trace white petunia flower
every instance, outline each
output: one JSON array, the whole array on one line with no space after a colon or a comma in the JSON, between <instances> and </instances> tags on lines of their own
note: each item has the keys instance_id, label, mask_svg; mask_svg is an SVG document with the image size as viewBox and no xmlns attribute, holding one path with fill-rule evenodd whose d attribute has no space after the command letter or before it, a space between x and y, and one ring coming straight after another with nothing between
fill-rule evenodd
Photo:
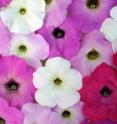
<instances>
[{"instance_id":1,"label":"white petunia flower","mask_svg":"<svg viewBox=\"0 0 117 124\"><path fill-rule=\"evenodd\" d=\"M80 90L82 87L82 77L80 73L74 69L71 69L70 67L71 65L69 61L60 57L55 57L48 60L47 61L45 67L41 67L37 69L33 76L33 80L34 86L38 89L36 92L35 97L36 101L42 105L50 107L53 107L57 105L62 108L65 108L73 105L79 101L80 99L80 95L77 90Z\"/></svg>"},{"instance_id":2,"label":"white petunia flower","mask_svg":"<svg viewBox=\"0 0 117 124\"><path fill-rule=\"evenodd\" d=\"M1 9L0 15L4 23L9 29L11 32L15 33L28 34L35 31L40 28L41 28L43 24L43 20L45 16L45 4L44 0L12 0L10 4L8 6Z\"/></svg>"},{"instance_id":3,"label":"white petunia flower","mask_svg":"<svg viewBox=\"0 0 117 124\"><path fill-rule=\"evenodd\" d=\"M20 35L16 34L18 35L13 35L11 39L11 45L9 53L11 55L16 55L21 57L25 59L28 63L34 67L39 67L40 64L40 60L43 60L47 58L49 54L49 46L45 40L42 36L38 34L24 35Z\"/></svg>"},{"instance_id":4,"label":"white petunia flower","mask_svg":"<svg viewBox=\"0 0 117 124\"><path fill-rule=\"evenodd\" d=\"M112 8L110 12L110 14L111 18L104 19L106 20L103 22L101 27L100 30L104 35L106 39L110 41L112 45L112 47L115 53L117 50L117 6L116 6Z\"/></svg>"}]
</instances>

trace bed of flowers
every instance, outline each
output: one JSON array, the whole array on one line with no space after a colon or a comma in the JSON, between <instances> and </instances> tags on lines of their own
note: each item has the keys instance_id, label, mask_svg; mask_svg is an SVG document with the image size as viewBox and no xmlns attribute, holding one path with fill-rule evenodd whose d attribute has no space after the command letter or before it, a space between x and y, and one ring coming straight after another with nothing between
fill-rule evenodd
<instances>
[{"instance_id":1,"label":"bed of flowers","mask_svg":"<svg viewBox=\"0 0 117 124\"><path fill-rule=\"evenodd\" d=\"M117 0L0 0L0 124L117 124Z\"/></svg>"}]
</instances>

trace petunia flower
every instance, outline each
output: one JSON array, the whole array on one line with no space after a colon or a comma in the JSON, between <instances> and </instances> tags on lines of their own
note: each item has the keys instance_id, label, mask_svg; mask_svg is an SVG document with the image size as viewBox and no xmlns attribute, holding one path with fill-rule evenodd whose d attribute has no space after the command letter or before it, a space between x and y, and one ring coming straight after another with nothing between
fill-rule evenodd
<instances>
[{"instance_id":1,"label":"petunia flower","mask_svg":"<svg viewBox=\"0 0 117 124\"><path fill-rule=\"evenodd\" d=\"M72 1L73 0L44 0L46 4L46 10L45 25L47 27L53 26L57 26L61 24L62 24L62 23L65 19L67 15L67 9L69 5Z\"/></svg>"},{"instance_id":2,"label":"petunia flower","mask_svg":"<svg viewBox=\"0 0 117 124\"><path fill-rule=\"evenodd\" d=\"M43 60L47 58L49 54L49 47L47 43L43 37L40 35L38 34L34 35L36 34L32 34L30 35L13 35L11 41L11 45L9 53L11 55L16 55L21 57L25 59L31 66L35 67L35 68L40 66L41 65L40 60Z\"/></svg>"},{"instance_id":3,"label":"petunia flower","mask_svg":"<svg viewBox=\"0 0 117 124\"><path fill-rule=\"evenodd\" d=\"M9 50L10 46L10 42L11 43L10 41L11 39L11 34L8 30L7 28L3 23L1 19L0 20L0 56L8 55Z\"/></svg>"},{"instance_id":4,"label":"petunia flower","mask_svg":"<svg viewBox=\"0 0 117 124\"><path fill-rule=\"evenodd\" d=\"M81 124L81 123L84 119L84 114L83 116L82 110L83 102L80 102L76 104L75 105L65 109L62 109L58 107L55 108L55 112L53 112L53 113L50 117L50 123L48 124L52 124L53 122L57 124Z\"/></svg>"},{"instance_id":5,"label":"petunia flower","mask_svg":"<svg viewBox=\"0 0 117 124\"><path fill-rule=\"evenodd\" d=\"M70 66L71 66L69 61L60 57L53 57L55 58L48 59L45 65L45 67L41 67L37 69L35 73L33 75L33 83L37 90L35 94L35 98L37 102L44 106L53 107L54 107L57 105L62 108L65 108L73 105L79 101L80 99L80 94L76 91L79 90L82 88L82 77L80 73L74 69L70 68Z\"/></svg>"},{"instance_id":6,"label":"petunia flower","mask_svg":"<svg viewBox=\"0 0 117 124\"><path fill-rule=\"evenodd\" d=\"M24 115L24 123L22 124L49 124L48 121L49 121L51 110L52 112L51 108L44 107L36 103L27 103L23 105L22 110L22 111Z\"/></svg>"},{"instance_id":7,"label":"petunia flower","mask_svg":"<svg viewBox=\"0 0 117 124\"><path fill-rule=\"evenodd\" d=\"M104 63L100 65L99 65L90 76L86 76L83 81L83 87L80 93L81 93L81 99L84 103L83 112L88 120L97 121L103 121L108 119L113 121L117 121L117 98L116 100L117 96L117 71L115 69L108 65Z\"/></svg>"},{"instance_id":8,"label":"petunia flower","mask_svg":"<svg viewBox=\"0 0 117 124\"><path fill-rule=\"evenodd\" d=\"M34 102L34 96L35 88L33 87L32 80L32 74L34 71L34 69L27 65L27 63L22 59L18 57L14 56L8 56L0 58L0 97L2 97L7 100L11 107L12 106L19 108L25 103L30 102Z\"/></svg>"},{"instance_id":9,"label":"petunia flower","mask_svg":"<svg viewBox=\"0 0 117 124\"><path fill-rule=\"evenodd\" d=\"M69 11L68 16L69 16L73 18L77 25L80 30L85 33L89 32L96 28L99 28L101 24L104 20L105 19L108 17L109 17L109 13L111 8L115 5L115 1L117 0L109 0L107 3L107 0L73 0L73 1L69 8L68 13Z\"/></svg>"},{"instance_id":10,"label":"petunia flower","mask_svg":"<svg viewBox=\"0 0 117 124\"><path fill-rule=\"evenodd\" d=\"M45 4L44 0L12 0L9 5L1 9L0 15L4 23L9 29L11 32L15 33L28 34L35 31L40 28L41 28L43 24L43 20L45 15Z\"/></svg>"},{"instance_id":11,"label":"petunia flower","mask_svg":"<svg viewBox=\"0 0 117 124\"><path fill-rule=\"evenodd\" d=\"M8 104L4 99L0 98L0 124L23 124L23 113L15 108L13 107L9 107Z\"/></svg>"},{"instance_id":12,"label":"petunia flower","mask_svg":"<svg viewBox=\"0 0 117 124\"><path fill-rule=\"evenodd\" d=\"M37 33L39 33L43 35L48 43L50 47L50 51L49 56L50 57L60 56L68 59L72 57L77 54L77 53L79 50L80 46L81 32L78 30L76 28L77 25L73 23L73 21L69 18L68 18L63 22L64 23L56 27L51 27L47 28L45 27L40 30L37 31Z\"/></svg>"},{"instance_id":13,"label":"petunia flower","mask_svg":"<svg viewBox=\"0 0 117 124\"><path fill-rule=\"evenodd\" d=\"M97 66L104 62L110 65L112 65L112 61L113 51L110 43L106 40L105 41L105 37L97 30L95 30L89 33L90 34L85 35L81 42L82 42L82 46L81 46L80 50L77 55L72 58L71 59L72 66L81 72L83 76L89 75L95 68Z\"/></svg>"},{"instance_id":14,"label":"petunia flower","mask_svg":"<svg viewBox=\"0 0 117 124\"><path fill-rule=\"evenodd\" d=\"M105 38L109 40L111 42L114 52L116 52L117 50L117 42L116 44L117 40L117 6L116 6L112 8L110 12L110 14L111 18L104 19L106 20L103 22L101 27L100 30L105 36Z\"/></svg>"},{"instance_id":15,"label":"petunia flower","mask_svg":"<svg viewBox=\"0 0 117 124\"><path fill-rule=\"evenodd\" d=\"M44 107L40 105L35 103L36 104L32 103L28 103L24 105L23 104L22 111L24 114L24 124L53 124L51 123L60 124L79 124L84 120L84 116L82 112L82 108L83 104L84 103L80 102L71 107L64 109L62 109L58 107L52 108ZM33 117L35 118L32 118Z\"/></svg>"}]
</instances>

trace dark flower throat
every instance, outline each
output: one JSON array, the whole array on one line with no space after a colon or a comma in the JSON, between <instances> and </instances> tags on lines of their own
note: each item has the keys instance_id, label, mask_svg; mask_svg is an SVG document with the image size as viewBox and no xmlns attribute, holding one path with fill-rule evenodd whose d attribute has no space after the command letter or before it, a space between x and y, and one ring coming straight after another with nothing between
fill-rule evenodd
<instances>
[{"instance_id":1,"label":"dark flower throat","mask_svg":"<svg viewBox=\"0 0 117 124\"><path fill-rule=\"evenodd\" d=\"M10 80L6 83L6 87L8 91L13 92L17 91L19 87L19 84L15 81L12 79Z\"/></svg>"}]
</instances>

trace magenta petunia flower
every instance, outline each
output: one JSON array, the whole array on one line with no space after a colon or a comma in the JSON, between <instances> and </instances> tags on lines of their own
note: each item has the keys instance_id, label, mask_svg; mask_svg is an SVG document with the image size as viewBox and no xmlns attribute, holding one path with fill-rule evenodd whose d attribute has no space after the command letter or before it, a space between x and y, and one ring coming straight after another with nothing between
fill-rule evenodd
<instances>
[{"instance_id":1,"label":"magenta petunia flower","mask_svg":"<svg viewBox=\"0 0 117 124\"><path fill-rule=\"evenodd\" d=\"M86 32L85 33L90 31L95 28L97 28L101 25L102 21L109 16L110 9L115 5L115 1L113 0L109 0L107 3L107 0L73 0L73 1L70 7L68 13L69 11L69 16L72 16L78 25L78 28L80 28L82 32Z\"/></svg>"},{"instance_id":2,"label":"magenta petunia flower","mask_svg":"<svg viewBox=\"0 0 117 124\"><path fill-rule=\"evenodd\" d=\"M0 124L23 124L23 113L15 108L11 107L8 106L8 104L4 99L0 98Z\"/></svg>"},{"instance_id":3,"label":"magenta petunia flower","mask_svg":"<svg viewBox=\"0 0 117 124\"><path fill-rule=\"evenodd\" d=\"M76 26L71 19L67 18L64 22L64 23L56 27L43 28L42 30L37 31L37 32L42 34L45 38L48 43L49 43L50 47L50 53L49 57L51 57L58 56L58 55L68 59L74 56L78 52L80 47L80 42L81 34L77 29L76 31Z\"/></svg>"},{"instance_id":4,"label":"magenta petunia flower","mask_svg":"<svg viewBox=\"0 0 117 124\"><path fill-rule=\"evenodd\" d=\"M7 55L8 53L8 52L10 45L11 34L8 30L6 26L5 28L5 26L1 20L0 18L0 55Z\"/></svg>"},{"instance_id":5,"label":"magenta petunia flower","mask_svg":"<svg viewBox=\"0 0 117 124\"><path fill-rule=\"evenodd\" d=\"M26 62L22 59L15 56L8 56L0 58L0 97L2 97L7 100L10 105L13 106L20 108L24 103L29 102L33 102L34 100L34 92L35 90L32 83L32 73L35 71L29 66L28 66Z\"/></svg>"},{"instance_id":6,"label":"magenta petunia flower","mask_svg":"<svg viewBox=\"0 0 117 124\"><path fill-rule=\"evenodd\" d=\"M57 26L61 24L62 24L65 19L67 15L67 9L72 0L44 0L46 4L46 10L45 25L47 27L53 26Z\"/></svg>"},{"instance_id":7,"label":"magenta petunia flower","mask_svg":"<svg viewBox=\"0 0 117 124\"><path fill-rule=\"evenodd\" d=\"M107 119L114 121L117 121L117 86L117 71L115 69L108 65L104 63L100 65L99 65L91 75L85 77L83 83L84 81L84 86L81 91L81 100L84 102L83 111L86 118L93 121L103 121Z\"/></svg>"},{"instance_id":8,"label":"magenta petunia flower","mask_svg":"<svg viewBox=\"0 0 117 124\"><path fill-rule=\"evenodd\" d=\"M84 76L90 74L95 68L97 66L104 62L110 65L112 65L112 59L113 51L111 45L108 41L106 41L104 37L99 31L95 30L89 33L90 34L85 35L82 41L83 43L80 50L77 55L72 58L71 60L72 66L79 70L82 74Z\"/></svg>"},{"instance_id":9,"label":"magenta petunia flower","mask_svg":"<svg viewBox=\"0 0 117 124\"><path fill-rule=\"evenodd\" d=\"M0 7L3 7L8 5L11 1L12 0L0 0Z\"/></svg>"}]
</instances>

